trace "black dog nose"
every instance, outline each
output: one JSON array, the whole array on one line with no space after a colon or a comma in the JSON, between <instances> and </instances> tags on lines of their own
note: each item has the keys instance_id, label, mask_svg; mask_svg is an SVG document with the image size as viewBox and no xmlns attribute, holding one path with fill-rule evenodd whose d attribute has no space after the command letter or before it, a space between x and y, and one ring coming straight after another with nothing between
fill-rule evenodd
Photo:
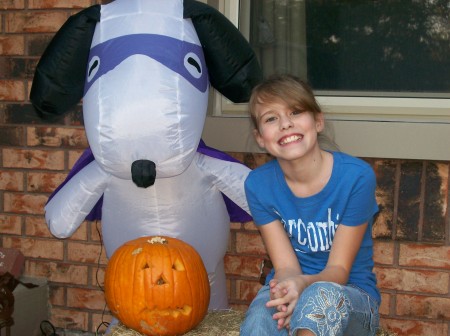
<instances>
[{"instance_id":1,"label":"black dog nose","mask_svg":"<svg viewBox=\"0 0 450 336\"><path fill-rule=\"evenodd\" d=\"M139 187L146 188L153 185L155 181L156 175L156 167L155 163L149 160L137 160L132 163L131 169L132 179L135 184Z\"/></svg>"}]
</instances>

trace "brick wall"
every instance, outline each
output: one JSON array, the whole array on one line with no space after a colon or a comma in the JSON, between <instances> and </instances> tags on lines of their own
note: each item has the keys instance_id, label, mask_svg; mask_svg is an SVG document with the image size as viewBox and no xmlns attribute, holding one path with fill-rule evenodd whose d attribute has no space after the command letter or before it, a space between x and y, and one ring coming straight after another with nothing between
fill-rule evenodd
<instances>
[{"instance_id":1,"label":"brick wall","mask_svg":"<svg viewBox=\"0 0 450 336\"><path fill-rule=\"evenodd\" d=\"M51 121L44 121L37 117L28 101L29 91L35 65L50 39L68 17L82 8L97 3L93 0L0 0L0 246L19 248L26 257L25 276L46 277L50 284L51 321L57 328L95 332L103 321L109 321L110 317L106 311L102 288L106 260L99 233L101 223L85 222L70 239L58 240L49 233L43 217L43 208L48 196L62 181L87 144L79 105L64 116ZM382 326L401 335L419 335L450 336L450 287L449 178L450 162L386 159L368 159L376 171L378 183L377 197L381 210L374 227L376 272L382 294ZM230 302L234 308L245 309L259 288L260 266L266 255L258 232L252 223L231 223L231 236L226 261ZM242 153L230 153L253 169L269 159L265 154Z\"/></svg>"}]
</instances>

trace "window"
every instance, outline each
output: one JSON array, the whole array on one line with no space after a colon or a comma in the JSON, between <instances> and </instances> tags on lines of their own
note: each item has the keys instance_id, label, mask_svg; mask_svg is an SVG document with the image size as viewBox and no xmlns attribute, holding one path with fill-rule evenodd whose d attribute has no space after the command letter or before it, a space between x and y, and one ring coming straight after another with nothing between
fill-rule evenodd
<instances>
[{"instance_id":1,"label":"window","mask_svg":"<svg viewBox=\"0 0 450 336\"><path fill-rule=\"evenodd\" d=\"M450 99L450 26L449 22L450 2L446 1L414 0L405 1L379 0L348 1L336 0L320 1L316 0L294 0L274 1L246 0L250 5L249 40L258 57L266 75L276 72L289 72L309 81L315 89L318 95L423 97L428 98L441 97ZM241 16L249 14L241 10Z\"/></svg>"},{"instance_id":2,"label":"window","mask_svg":"<svg viewBox=\"0 0 450 336\"><path fill-rule=\"evenodd\" d=\"M377 1L367 0L350 1L336 0L228 0L219 2L219 7L238 27L249 40L259 59L265 74L288 72L295 74L311 83L330 123L330 128L337 142L343 150L359 156L380 157L416 158L446 160L450 159L450 95L450 0L381 0ZM240 127L245 145L237 145L235 138L230 146L225 146L225 150L256 150L248 136L248 123L245 104L233 104L216 93L214 102L213 116L222 118L208 118L205 133L219 123L221 129L227 130L226 124L235 124L233 131ZM229 120L224 120L225 117L239 117Z\"/></svg>"}]
</instances>

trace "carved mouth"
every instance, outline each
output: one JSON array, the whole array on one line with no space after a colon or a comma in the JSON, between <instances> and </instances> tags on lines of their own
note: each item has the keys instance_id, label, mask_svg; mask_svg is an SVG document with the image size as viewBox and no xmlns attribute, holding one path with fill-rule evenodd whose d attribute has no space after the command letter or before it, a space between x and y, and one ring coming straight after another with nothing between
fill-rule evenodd
<instances>
[{"instance_id":1,"label":"carved mouth","mask_svg":"<svg viewBox=\"0 0 450 336\"><path fill-rule=\"evenodd\" d=\"M155 308L157 307L150 309L145 309L145 312L151 316L151 317L164 316L171 316L175 318L181 315L188 316L190 315L192 311L192 307L188 305L184 305L183 307L169 308L161 309Z\"/></svg>"},{"instance_id":2,"label":"carved mouth","mask_svg":"<svg viewBox=\"0 0 450 336\"><path fill-rule=\"evenodd\" d=\"M180 315L185 316L191 315L192 307L188 305L184 305L183 307L160 309L156 308L152 309L145 309L144 313L146 316L144 321L143 318L140 322L140 326L142 330L150 334L159 334L168 330L167 328L169 325L172 329L174 321L170 322L166 321L162 323L159 318L162 317L171 317L175 319L179 317Z\"/></svg>"}]
</instances>

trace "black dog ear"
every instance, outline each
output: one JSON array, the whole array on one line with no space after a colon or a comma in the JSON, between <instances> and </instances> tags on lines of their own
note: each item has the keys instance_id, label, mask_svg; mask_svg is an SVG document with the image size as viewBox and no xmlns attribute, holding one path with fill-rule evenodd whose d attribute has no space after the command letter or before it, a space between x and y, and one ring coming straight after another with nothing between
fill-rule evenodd
<instances>
[{"instance_id":1,"label":"black dog ear","mask_svg":"<svg viewBox=\"0 0 450 336\"><path fill-rule=\"evenodd\" d=\"M226 97L235 103L248 102L252 88L262 79L262 71L255 54L248 42L235 26L222 14L212 7L203 3L192 0L184 0L184 18L191 18L204 51L206 64L209 72L211 85Z\"/></svg>"},{"instance_id":2,"label":"black dog ear","mask_svg":"<svg viewBox=\"0 0 450 336\"><path fill-rule=\"evenodd\" d=\"M100 5L94 5L79 12L69 18L55 35L44 52L36 68L30 94L30 99L38 114L42 117L49 114L63 114L71 107L78 103L82 99L86 73L86 68L92 40L96 24L100 19Z\"/></svg>"}]
</instances>

